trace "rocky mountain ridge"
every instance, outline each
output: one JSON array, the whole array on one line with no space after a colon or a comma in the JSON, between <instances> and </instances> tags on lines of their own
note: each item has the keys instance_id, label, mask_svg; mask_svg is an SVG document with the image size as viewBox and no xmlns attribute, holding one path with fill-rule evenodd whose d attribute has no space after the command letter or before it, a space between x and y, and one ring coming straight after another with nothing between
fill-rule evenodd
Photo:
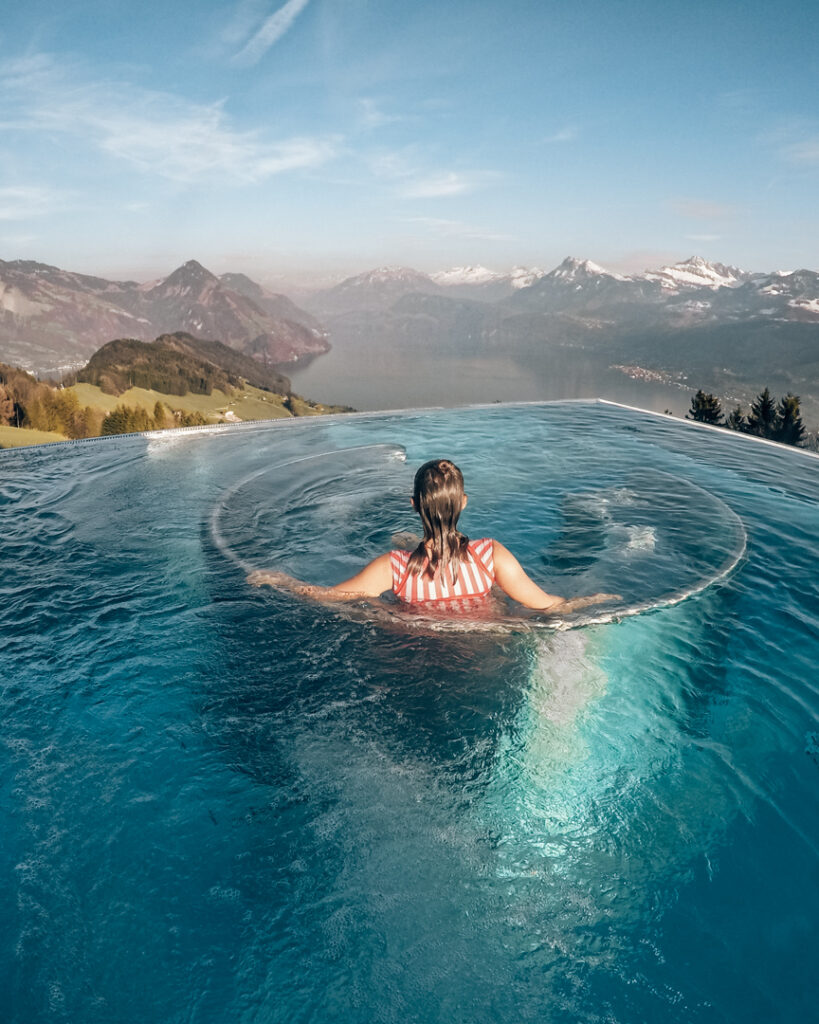
<instances>
[{"instance_id":1,"label":"rocky mountain ridge","mask_svg":"<svg viewBox=\"0 0 819 1024\"><path fill-rule=\"evenodd\" d=\"M316 318L281 295L270 293L244 275L227 274L220 278L192 259L166 277L154 282L116 281L75 273L32 261L0 261L0 360L41 372L58 372L75 368L109 340L125 337L148 342L157 336L183 330L200 338L216 339L267 365L282 364L329 351L328 334Z\"/></svg>"},{"instance_id":2,"label":"rocky mountain ridge","mask_svg":"<svg viewBox=\"0 0 819 1024\"><path fill-rule=\"evenodd\" d=\"M626 275L612 272L587 259L568 257L549 273L537 268L515 267L511 273L499 273L482 266L455 267L428 275L407 267L383 267L351 277L332 287L315 292L303 301L311 310L325 316L388 308L399 299L411 293L432 294L488 302L505 302L516 308L546 312L587 312L596 315L607 308L622 311L628 307L657 307L674 317L691 317L711 311L710 315L733 315L731 311L743 307L745 315L779 316L798 320L819 317L819 290L815 271L753 273L695 256L642 274ZM732 299L725 292L737 292Z\"/></svg>"}]
</instances>

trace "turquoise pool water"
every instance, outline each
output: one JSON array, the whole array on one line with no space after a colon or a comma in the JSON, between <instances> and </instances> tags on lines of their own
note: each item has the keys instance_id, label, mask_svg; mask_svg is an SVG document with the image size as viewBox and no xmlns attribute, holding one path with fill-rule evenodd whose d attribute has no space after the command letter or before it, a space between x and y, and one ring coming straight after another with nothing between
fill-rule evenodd
<instances>
[{"instance_id":1,"label":"turquoise pool water","mask_svg":"<svg viewBox=\"0 0 819 1024\"><path fill-rule=\"evenodd\" d=\"M162 1022L806 1021L815 1017L814 941L819 909L818 461L806 455L612 406L568 402L315 420L155 438L134 437L0 454L2 729L0 739L0 1012L4 1021ZM415 630L248 587L238 561L274 565L325 583L340 578L414 525L403 487L416 464L444 453L463 466L470 498L464 529L504 540L546 587L562 593L615 579L624 602L615 620L563 631L527 624L509 633ZM712 578L718 580L682 602L629 616L639 603L658 603Z\"/></svg>"}]
</instances>

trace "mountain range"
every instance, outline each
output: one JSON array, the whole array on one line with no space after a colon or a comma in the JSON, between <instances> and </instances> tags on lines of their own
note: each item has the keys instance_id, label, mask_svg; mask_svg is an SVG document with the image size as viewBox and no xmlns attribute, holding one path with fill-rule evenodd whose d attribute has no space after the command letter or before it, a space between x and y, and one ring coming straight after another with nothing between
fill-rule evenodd
<instances>
[{"instance_id":1,"label":"mountain range","mask_svg":"<svg viewBox=\"0 0 819 1024\"><path fill-rule=\"evenodd\" d=\"M337 361L347 351L370 349L388 367L390 350L419 357L429 367L439 357L470 360L509 359L532 380L545 380L566 372L575 352L578 363L597 366L602 373L613 368L634 377L705 388L731 401L746 402L764 386L801 395L813 421L819 418L819 274L809 269L755 273L696 257L638 275L615 274L590 261L569 257L548 273L522 268L504 276L480 267L460 267L429 276L408 268L380 268L302 298L303 304L322 319L330 330Z\"/></svg>"},{"instance_id":2,"label":"mountain range","mask_svg":"<svg viewBox=\"0 0 819 1024\"><path fill-rule=\"evenodd\" d=\"M327 332L313 315L295 305L286 296L270 293L242 274L214 275L195 260L188 261L163 279L142 284L132 281L116 281L75 273L35 261L0 261L0 360L40 372L57 372L79 366L102 345L118 337L149 341L158 335L185 331L200 338L217 340L268 365L282 364L328 351Z\"/></svg>"},{"instance_id":3,"label":"mountain range","mask_svg":"<svg viewBox=\"0 0 819 1024\"><path fill-rule=\"evenodd\" d=\"M429 275L407 267L381 267L301 297L299 306L237 272L216 277L193 259L163 279L145 284L110 281L31 262L0 262L0 360L40 371L77 366L112 337L145 340L182 330L198 338L218 341L270 367L327 352L330 337L340 359L349 345L386 359L392 349L429 359L440 353L456 359L504 356L537 377L556 372L555 354L581 350L602 366L651 371L676 382L688 381L725 396L743 396L764 386L800 394L819 408L819 274L809 269L757 273L696 257L638 275L615 274L590 261L569 257L551 271L521 267L501 274L480 266L456 267Z\"/></svg>"},{"instance_id":4,"label":"mountain range","mask_svg":"<svg viewBox=\"0 0 819 1024\"><path fill-rule=\"evenodd\" d=\"M608 271L592 261L568 257L549 273L537 268L518 267L504 275L480 266L458 267L428 275L407 267L383 267L349 278L335 286L312 293L302 302L317 315L330 316L352 311L387 309L407 294L425 294L487 302L500 302L511 311L532 310L545 313L598 313L604 309L619 310L621 315L631 307L654 308L659 314L688 320L728 316L760 316L819 323L819 275L812 271L754 273L696 257L638 275L622 275Z\"/></svg>"}]
</instances>

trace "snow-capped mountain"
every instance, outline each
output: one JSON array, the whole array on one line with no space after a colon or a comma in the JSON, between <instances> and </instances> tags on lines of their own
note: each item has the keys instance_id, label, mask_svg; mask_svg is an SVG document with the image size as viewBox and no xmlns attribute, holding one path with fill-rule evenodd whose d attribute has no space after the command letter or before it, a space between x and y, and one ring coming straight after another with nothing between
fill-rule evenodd
<instances>
[{"instance_id":1,"label":"snow-capped mountain","mask_svg":"<svg viewBox=\"0 0 819 1024\"><path fill-rule=\"evenodd\" d=\"M502 280L505 276L480 265L472 266L456 267L434 273L429 276L436 283L444 287L462 285L481 285Z\"/></svg>"},{"instance_id":2,"label":"snow-capped mountain","mask_svg":"<svg viewBox=\"0 0 819 1024\"><path fill-rule=\"evenodd\" d=\"M548 273L544 270L537 267L529 268L522 266L516 266L512 270L509 276L511 287L515 290L528 287Z\"/></svg>"},{"instance_id":3,"label":"snow-capped mountain","mask_svg":"<svg viewBox=\"0 0 819 1024\"><path fill-rule=\"evenodd\" d=\"M779 272L749 275L745 283L729 288L721 288L714 293L710 309L715 317L730 317L735 320L751 316L767 318L771 320L819 323L819 273L804 269L788 273Z\"/></svg>"},{"instance_id":4,"label":"snow-capped mountain","mask_svg":"<svg viewBox=\"0 0 819 1024\"><path fill-rule=\"evenodd\" d=\"M574 283L582 283L602 276L621 281L629 279L615 273L609 272L599 265L590 260L581 260L574 257L567 257L559 266L544 276L551 279Z\"/></svg>"},{"instance_id":5,"label":"snow-capped mountain","mask_svg":"<svg viewBox=\"0 0 819 1024\"><path fill-rule=\"evenodd\" d=\"M546 274L544 270L534 267L515 266L509 273L497 272L480 265L456 267L434 273L430 275L435 283L462 297L478 299L484 301L495 301L506 297L515 291L529 286Z\"/></svg>"},{"instance_id":6,"label":"snow-capped mountain","mask_svg":"<svg viewBox=\"0 0 819 1024\"><path fill-rule=\"evenodd\" d=\"M398 266L394 267L385 266L345 279L335 288L344 290L355 289L378 288L399 289L429 284L431 280L429 276L411 268Z\"/></svg>"},{"instance_id":7,"label":"snow-capped mountain","mask_svg":"<svg viewBox=\"0 0 819 1024\"><path fill-rule=\"evenodd\" d=\"M670 266L665 266L655 271L648 270L641 276L646 280L659 282L662 288L668 292L677 292L685 288L705 287L715 289L726 287L735 287L750 279L752 275L736 267L708 261L701 257L695 256Z\"/></svg>"},{"instance_id":8,"label":"snow-capped mountain","mask_svg":"<svg viewBox=\"0 0 819 1024\"><path fill-rule=\"evenodd\" d=\"M415 292L437 292L440 288L433 279L427 275L408 267L380 267L343 280L334 287L320 290L305 298L303 303L318 314L338 314L352 311L385 309L403 296Z\"/></svg>"},{"instance_id":9,"label":"snow-capped mountain","mask_svg":"<svg viewBox=\"0 0 819 1024\"><path fill-rule=\"evenodd\" d=\"M607 316L616 309L621 316L624 309L660 301L660 285L637 278L631 278L609 271L590 260L569 257L548 273L537 278L530 284L517 290L507 301L515 309L544 313L587 313L596 317Z\"/></svg>"}]
</instances>

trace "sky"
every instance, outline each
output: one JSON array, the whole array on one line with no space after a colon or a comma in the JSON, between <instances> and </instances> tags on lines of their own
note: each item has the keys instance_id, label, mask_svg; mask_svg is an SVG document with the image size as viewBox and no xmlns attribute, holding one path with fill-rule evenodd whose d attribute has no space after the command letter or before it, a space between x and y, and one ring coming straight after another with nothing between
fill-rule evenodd
<instances>
[{"instance_id":1,"label":"sky","mask_svg":"<svg viewBox=\"0 0 819 1024\"><path fill-rule=\"evenodd\" d=\"M426 272L477 263L502 272L517 264L550 269L570 254L621 272L638 272L696 254L751 270L819 268L819 24L813 3L637 0L504 0L272 0L128 2L121 0L3 0L0 22L0 259L32 259L103 276L150 279L193 257L215 272L242 271L266 284L324 284L378 265L406 265Z\"/></svg>"}]
</instances>

